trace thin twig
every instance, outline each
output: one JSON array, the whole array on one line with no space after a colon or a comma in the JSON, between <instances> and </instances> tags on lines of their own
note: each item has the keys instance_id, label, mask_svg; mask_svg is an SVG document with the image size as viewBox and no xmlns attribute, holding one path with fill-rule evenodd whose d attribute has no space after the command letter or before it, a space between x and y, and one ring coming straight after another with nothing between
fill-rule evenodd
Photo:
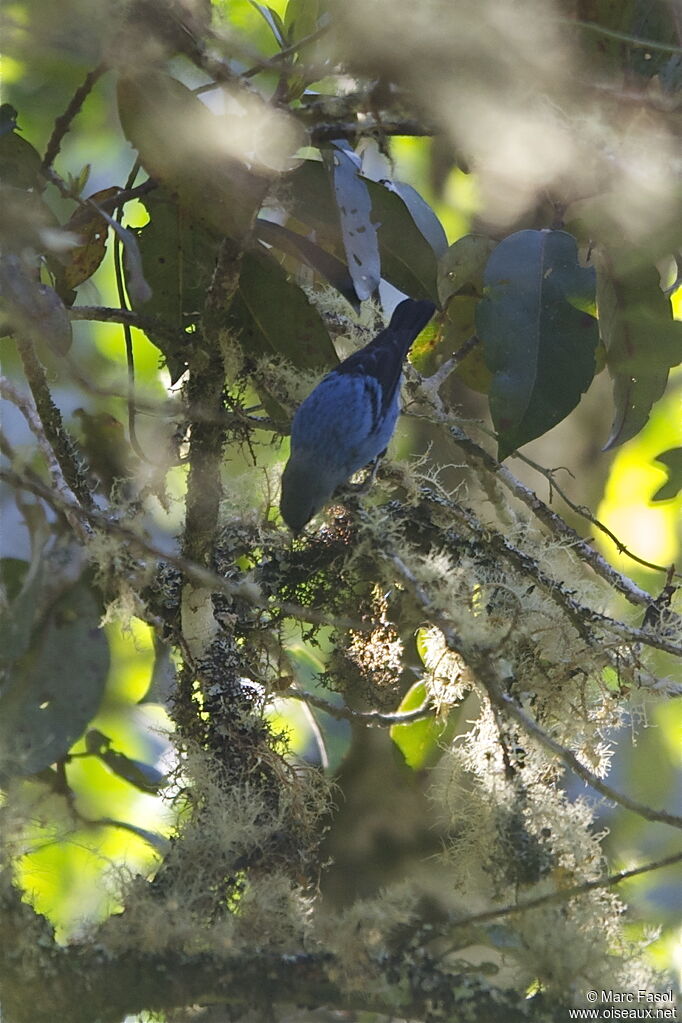
<instances>
[{"instance_id":1,"label":"thin twig","mask_svg":"<svg viewBox=\"0 0 682 1023\"><path fill-rule=\"evenodd\" d=\"M435 607L427 593L401 558L384 550L384 555L389 559L403 580L407 584L429 620L440 630L449 649L461 656L470 667L485 690L491 703L501 708L518 722L528 734L534 738L546 749L554 754L572 771L601 795L647 820L682 829L682 818L663 810L656 810L631 798L608 785L581 763L576 756L549 735L502 690L502 680L496 677L489 655L463 640L455 631L449 619Z\"/></svg>"},{"instance_id":2,"label":"thin twig","mask_svg":"<svg viewBox=\"0 0 682 1023\"><path fill-rule=\"evenodd\" d=\"M547 479L551 487L574 512L584 518L607 536L614 544L620 553L625 555L637 563L649 569L667 574L670 566L662 566L648 561L631 552L611 530L594 516L589 508L574 503L556 481L555 474L556 470L548 470L519 451L515 451L512 456L522 461ZM682 578L682 574L674 571L673 575L678 578Z\"/></svg>"},{"instance_id":3,"label":"thin twig","mask_svg":"<svg viewBox=\"0 0 682 1023\"><path fill-rule=\"evenodd\" d=\"M344 706L338 706L310 692L291 688L284 693L280 694L282 698L291 698L313 706L338 720L344 720L356 723L361 723L369 726L386 727L409 724L435 715L432 700L428 697L421 706L410 711L402 712L356 711Z\"/></svg>"},{"instance_id":4,"label":"thin twig","mask_svg":"<svg viewBox=\"0 0 682 1023\"><path fill-rule=\"evenodd\" d=\"M240 77L243 79L248 79L260 73L270 70L278 70L280 63L321 37L329 31L331 22L328 19L325 24L320 25L316 30L294 43L282 49L272 56L261 61L242 73Z\"/></svg>"},{"instance_id":5,"label":"thin twig","mask_svg":"<svg viewBox=\"0 0 682 1023\"><path fill-rule=\"evenodd\" d=\"M313 625L323 625L366 632L369 627L366 623L338 617L332 617L303 606L288 602L277 602L275 606L249 581L232 582L219 574L185 557L162 550L144 537L111 516L93 507L86 509L64 494L58 492L28 472L21 474L14 469L0 468L0 478L16 489L24 489L43 500L58 513L67 518L71 513L76 514L84 525L118 537L128 549L174 567L196 586L237 599L241 599L255 607Z\"/></svg>"},{"instance_id":6,"label":"thin twig","mask_svg":"<svg viewBox=\"0 0 682 1023\"><path fill-rule=\"evenodd\" d=\"M575 755L544 731L508 694L496 691L495 685L491 684L489 679L486 690L491 700L495 701L547 750L557 755L570 770L603 796L643 818L652 822L663 823L673 827L682 829L682 817L663 810L656 810L614 789L583 765Z\"/></svg>"},{"instance_id":7,"label":"thin twig","mask_svg":"<svg viewBox=\"0 0 682 1023\"><path fill-rule=\"evenodd\" d=\"M455 928L475 926L497 919L519 914L549 904L566 901L594 890L613 887L635 877L682 862L682 852L677 852L659 860L648 863L639 867L617 872L600 879L575 885L500 908L485 911L454 921L451 926Z\"/></svg>"},{"instance_id":8,"label":"thin twig","mask_svg":"<svg viewBox=\"0 0 682 1023\"><path fill-rule=\"evenodd\" d=\"M603 26L594 22L570 18L559 18L558 20L567 25L581 28L615 40L624 42L637 48L662 52L672 54L682 54L682 47L643 38Z\"/></svg>"},{"instance_id":9,"label":"thin twig","mask_svg":"<svg viewBox=\"0 0 682 1023\"><path fill-rule=\"evenodd\" d=\"M531 490L522 483L503 465L473 440L457 425L449 423L449 431L456 443L466 451L471 458L489 472L497 476L506 488L531 510L535 516L549 528L554 536L568 541L573 551L617 591L621 593L634 605L648 606L653 600L652 595L636 585L633 581L616 570L583 538L549 507Z\"/></svg>"},{"instance_id":10,"label":"thin twig","mask_svg":"<svg viewBox=\"0 0 682 1023\"><path fill-rule=\"evenodd\" d=\"M41 422L46 440L51 446L68 486L84 509L92 509L93 501L89 485L77 458L74 443L64 426L61 414L54 402L47 381L44 369L36 354L32 343L28 338L17 335L16 342L21 357L25 375L35 403L37 414Z\"/></svg>"},{"instance_id":11,"label":"thin twig","mask_svg":"<svg viewBox=\"0 0 682 1023\"><path fill-rule=\"evenodd\" d=\"M596 637L587 626L603 629L628 642L648 645L664 651L674 656L682 657L682 646L667 639L659 633L629 625L584 605L575 599L562 582L547 575L532 556L516 547L501 533L489 525L481 523L471 510L449 498L437 496L424 486L420 491L428 500L448 509L453 515L462 520L475 536L487 547L513 563L516 567L539 585L567 616L581 637L592 645L604 643L603 637ZM650 605L654 598L650 597Z\"/></svg>"},{"instance_id":12,"label":"thin twig","mask_svg":"<svg viewBox=\"0 0 682 1023\"><path fill-rule=\"evenodd\" d=\"M56 118L53 130L44 155L41 166L43 172L51 167L60 150L63 139L69 130L74 119L79 113L84 102L96 82L107 69L106 63L101 63L88 73L83 82L75 91L64 113Z\"/></svg>"}]
</instances>

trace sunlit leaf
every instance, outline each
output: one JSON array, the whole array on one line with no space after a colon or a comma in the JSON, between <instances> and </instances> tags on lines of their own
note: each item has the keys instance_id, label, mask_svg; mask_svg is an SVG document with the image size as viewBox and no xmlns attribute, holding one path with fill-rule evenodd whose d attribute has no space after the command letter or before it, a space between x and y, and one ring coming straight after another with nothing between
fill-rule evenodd
<instances>
[{"instance_id":1,"label":"sunlit leaf","mask_svg":"<svg viewBox=\"0 0 682 1023\"><path fill-rule=\"evenodd\" d=\"M288 0L284 20L284 28L288 44L296 43L313 33L317 25L320 4L318 0Z\"/></svg>"},{"instance_id":2,"label":"sunlit leaf","mask_svg":"<svg viewBox=\"0 0 682 1023\"><path fill-rule=\"evenodd\" d=\"M99 627L101 608L93 590L85 581L79 581L56 600L33 633L31 652L13 666L0 696L0 775L11 776L34 774L65 755L97 711L104 691L109 664L109 652L105 636Z\"/></svg>"},{"instance_id":3,"label":"sunlit leaf","mask_svg":"<svg viewBox=\"0 0 682 1023\"><path fill-rule=\"evenodd\" d=\"M616 253L601 248L596 254L598 269L597 286L600 332L606 348L607 368L613 380L615 415L605 449L613 448L636 435L647 422L652 406L662 395L666 386L670 368L682 361L682 324L674 320L670 300L661 290L659 274L655 267L633 263L631 255L627 266L621 266Z\"/></svg>"},{"instance_id":4,"label":"sunlit leaf","mask_svg":"<svg viewBox=\"0 0 682 1023\"><path fill-rule=\"evenodd\" d=\"M377 289L381 275L380 260L376 228L371 218L372 206L366 181L360 176L361 161L346 141L340 140L332 143L328 162L340 219L342 236L348 267L358 297L362 302L372 296Z\"/></svg>"},{"instance_id":5,"label":"sunlit leaf","mask_svg":"<svg viewBox=\"0 0 682 1023\"><path fill-rule=\"evenodd\" d=\"M390 727L391 738L403 755L408 766L416 770L432 765L440 757L443 748L442 741L448 727L448 720L436 718L435 714L407 724L397 724ZM402 713L417 709L424 705L427 695L425 683L420 680L411 687L401 702L398 711Z\"/></svg>"},{"instance_id":6,"label":"sunlit leaf","mask_svg":"<svg viewBox=\"0 0 682 1023\"><path fill-rule=\"evenodd\" d=\"M267 5L256 2L256 0L248 0L251 4L261 15L271 30L276 41L282 50L287 46L286 34L282 20L278 13L272 8Z\"/></svg>"},{"instance_id":7,"label":"sunlit leaf","mask_svg":"<svg viewBox=\"0 0 682 1023\"><path fill-rule=\"evenodd\" d=\"M654 461L664 466L668 475L668 480L653 494L651 500L656 502L673 499L682 491L682 447L677 447L665 451L656 456Z\"/></svg>"},{"instance_id":8,"label":"sunlit leaf","mask_svg":"<svg viewBox=\"0 0 682 1023\"><path fill-rule=\"evenodd\" d=\"M598 328L596 319L576 306L587 303L594 290L594 269L579 266L575 239L564 231L524 230L507 237L492 251L484 275L486 293L476 311L477 332L484 345L486 362L493 375L490 393L490 410L498 436L498 457L503 460L514 450L551 429L575 407L594 376Z\"/></svg>"}]
</instances>

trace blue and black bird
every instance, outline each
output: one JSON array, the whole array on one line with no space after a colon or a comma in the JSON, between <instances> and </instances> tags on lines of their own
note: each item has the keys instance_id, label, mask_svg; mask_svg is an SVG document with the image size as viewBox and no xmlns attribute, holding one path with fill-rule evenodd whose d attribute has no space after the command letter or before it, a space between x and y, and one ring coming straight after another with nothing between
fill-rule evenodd
<instances>
[{"instance_id":1,"label":"blue and black bird","mask_svg":"<svg viewBox=\"0 0 682 1023\"><path fill-rule=\"evenodd\" d=\"M282 517L296 535L331 498L335 490L356 472L373 461L386 450L397 421L403 361L414 340L432 317L436 307L431 302L406 299L397 306L387 327L362 349L350 356L324 377L298 409L292 422L290 457L283 473L280 506Z\"/></svg>"}]
</instances>

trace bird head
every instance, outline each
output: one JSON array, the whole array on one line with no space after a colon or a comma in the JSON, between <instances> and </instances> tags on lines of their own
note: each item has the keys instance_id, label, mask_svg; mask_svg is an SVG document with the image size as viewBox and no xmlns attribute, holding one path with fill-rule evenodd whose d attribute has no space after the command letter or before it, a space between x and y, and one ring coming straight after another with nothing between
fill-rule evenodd
<instances>
[{"instance_id":1,"label":"bird head","mask_svg":"<svg viewBox=\"0 0 682 1023\"><path fill-rule=\"evenodd\" d=\"M336 473L332 475L320 464L319 459L307 459L304 454L296 453L291 455L283 473L281 487L280 511L284 520L295 535L298 535L315 514L322 509L329 500L340 481Z\"/></svg>"}]
</instances>

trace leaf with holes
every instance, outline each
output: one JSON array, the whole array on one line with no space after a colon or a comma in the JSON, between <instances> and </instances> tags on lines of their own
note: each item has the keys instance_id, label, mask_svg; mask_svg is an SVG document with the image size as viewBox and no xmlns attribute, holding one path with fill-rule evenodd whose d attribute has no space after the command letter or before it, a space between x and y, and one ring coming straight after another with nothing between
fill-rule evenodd
<instances>
[{"instance_id":1,"label":"leaf with holes","mask_svg":"<svg viewBox=\"0 0 682 1023\"><path fill-rule=\"evenodd\" d=\"M380 260L376 230L371 218L372 206L366 182L360 175L361 161L345 140L332 142L332 148L324 154L331 176L340 219L342 236L348 267L358 298L363 301L371 297L377 289L381 275Z\"/></svg>"},{"instance_id":2,"label":"leaf with holes","mask_svg":"<svg viewBox=\"0 0 682 1023\"><path fill-rule=\"evenodd\" d=\"M90 278L98 268L105 256L108 227L107 223L98 212L88 205L77 209L68 222L64 225L64 229L75 234L82 240L81 244L70 250L64 264L60 282L60 295L62 282L65 289L69 291ZM119 191L118 187L112 187L98 191L89 197L96 203L111 197Z\"/></svg>"}]
</instances>

